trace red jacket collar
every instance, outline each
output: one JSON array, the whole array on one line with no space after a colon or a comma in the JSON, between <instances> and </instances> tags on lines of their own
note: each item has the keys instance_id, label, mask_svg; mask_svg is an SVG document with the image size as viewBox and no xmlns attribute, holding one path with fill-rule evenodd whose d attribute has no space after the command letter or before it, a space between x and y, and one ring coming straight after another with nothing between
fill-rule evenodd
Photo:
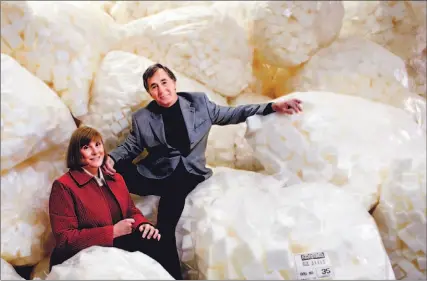
<instances>
[{"instance_id":1,"label":"red jacket collar","mask_svg":"<svg viewBox=\"0 0 427 281\"><path fill-rule=\"evenodd\" d=\"M81 169L75 170L76 169L71 169L70 168L69 173L71 177L76 183L79 187L82 187L91 181L94 177L88 174ZM114 176L111 176L105 173L103 174L106 181L110 180L115 181L115 180Z\"/></svg>"}]
</instances>

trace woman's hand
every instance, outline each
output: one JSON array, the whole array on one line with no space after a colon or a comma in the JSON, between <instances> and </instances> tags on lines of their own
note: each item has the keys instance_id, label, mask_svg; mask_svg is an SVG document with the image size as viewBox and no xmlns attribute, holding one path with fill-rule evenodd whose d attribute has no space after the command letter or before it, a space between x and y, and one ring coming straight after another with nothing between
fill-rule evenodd
<instances>
[{"instance_id":1,"label":"woman's hand","mask_svg":"<svg viewBox=\"0 0 427 281\"><path fill-rule=\"evenodd\" d=\"M149 224L144 224L139 227L139 231L142 232L142 238L152 239L151 238L151 237L154 239L160 240L161 236L159 233L159 230Z\"/></svg>"},{"instance_id":2,"label":"woman's hand","mask_svg":"<svg viewBox=\"0 0 427 281\"><path fill-rule=\"evenodd\" d=\"M127 218L116 223L113 228L113 238L115 238L132 233L132 226L135 221L133 218Z\"/></svg>"}]
</instances>

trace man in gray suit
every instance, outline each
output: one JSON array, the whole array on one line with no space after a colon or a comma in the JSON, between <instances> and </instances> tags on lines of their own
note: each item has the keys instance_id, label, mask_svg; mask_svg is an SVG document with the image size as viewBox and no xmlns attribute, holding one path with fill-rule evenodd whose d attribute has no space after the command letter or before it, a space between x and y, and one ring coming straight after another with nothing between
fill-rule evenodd
<instances>
[{"instance_id":1,"label":"man in gray suit","mask_svg":"<svg viewBox=\"0 0 427 281\"><path fill-rule=\"evenodd\" d=\"M131 193L142 195L156 195L161 196L158 209L157 226L164 240L175 243L175 229L184 207L186 197L198 184L212 176L212 170L207 168L205 154L209 132L212 125L220 125L237 124L245 121L249 117L256 114L265 115L275 112L287 114L294 114L302 111L299 100L295 99L279 102L263 104L245 105L234 107L220 106L210 101L205 93L198 93L176 92L176 77L169 68L160 64L156 64L149 67L143 75L144 87L154 100L145 107L135 112L132 117L132 130L123 143L110 153L103 168L106 173L111 174L118 172L123 176ZM178 254L169 261L175 265L175 271L170 274L177 279L182 279L179 264ZM131 162L144 151L148 152L148 156L135 165Z\"/></svg>"}]
</instances>

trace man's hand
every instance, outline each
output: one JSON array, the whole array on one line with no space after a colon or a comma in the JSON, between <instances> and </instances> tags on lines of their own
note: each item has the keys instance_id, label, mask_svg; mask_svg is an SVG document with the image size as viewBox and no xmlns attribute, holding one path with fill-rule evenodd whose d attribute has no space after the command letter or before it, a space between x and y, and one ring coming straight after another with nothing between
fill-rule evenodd
<instances>
[{"instance_id":1,"label":"man's hand","mask_svg":"<svg viewBox=\"0 0 427 281\"><path fill-rule=\"evenodd\" d=\"M160 240L161 236L159 233L159 230L149 224L144 224L139 227L139 231L142 232L142 238L152 239L151 238L151 237L154 239Z\"/></svg>"},{"instance_id":2,"label":"man's hand","mask_svg":"<svg viewBox=\"0 0 427 281\"><path fill-rule=\"evenodd\" d=\"M295 113L302 112L302 108L301 105L302 101L297 99L290 99L290 100L274 102L272 105L272 108L275 112L287 114L291 115Z\"/></svg>"},{"instance_id":3,"label":"man's hand","mask_svg":"<svg viewBox=\"0 0 427 281\"><path fill-rule=\"evenodd\" d=\"M116 223L113 228L113 237L116 238L125 235L130 234L132 231L132 226L135 221L133 218L127 218Z\"/></svg>"},{"instance_id":4,"label":"man's hand","mask_svg":"<svg viewBox=\"0 0 427 281\"><path fill-rule=\"evenodd\" d=\"M107 173L109 175L114 175L116 172L117 171L113 168L115 163L114 164L114 160L109 156L107 156L107 160L105 162L102 167L103 172Z\"/></svg>"}]
</instances>

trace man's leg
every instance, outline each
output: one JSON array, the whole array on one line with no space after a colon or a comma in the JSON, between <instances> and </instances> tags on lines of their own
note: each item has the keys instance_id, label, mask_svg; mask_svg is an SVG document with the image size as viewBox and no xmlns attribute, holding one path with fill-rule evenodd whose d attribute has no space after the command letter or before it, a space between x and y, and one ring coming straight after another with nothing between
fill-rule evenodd
<instances>
[{"instance_id":1,"label":"man's leg","mask_svg":"<svg viewBox=\"0 0 427 281\"><path fill-rule=\"evenodd\" d=\"M169 243L165 243L163 236L159 241L155 239L144 239L141 237L142 233L136 231L131 234L119 237L114 240L114 247L116 247L130 252L139 251L149 256L155 260L174 278L178 280L182 280L182 277L179 258L175 254L176 250L176 246L171 247Z\"/></svg>"},{"instance_id":2,"label":"man's leg","mask_svg":"<svg viewBox=\"0 0 427 281\"><path fill-rule=\"evenodd\" d=\"M158 209L157 227L162 233L167 235L170 234L175 238L175 230L184 208L187 195L202 181L201 178L188 174L184 167L180 164L172 177L163 183L164 194L160 198Z\"/></svg>"},{"instance_id":3,"label":"man's leg","mask_svg":"<svg viewBox=\"0 0 427 281\"><path fill-rule=\"evenodd\" d=\"M128 189L130 193L135 194L140 196L155 195L160 195L161 190L158 186L157 180L151 180L146 178L139 174L137 170L137 166L130 161L119 161L114 167L119 174L123 176Z\"/></svg>"},{"instance_id":4,"label":"man's leg","mask_svg":"<svg viewBox=\"0 0 427 281\"><path fill-rule=\"evenodd\" d=\"M202 181L202 179L188 174L184 167L180 164L172 177L164 182L163 188L167 191L160 198L158 209L157 226L162 237L163 242L166 248L173 249L170 254L172 263L175 260L179 260L179 257L176 245L176 235L175 237L176 226L184 209L186 196Z\"/></svg>"}]
</instances>

